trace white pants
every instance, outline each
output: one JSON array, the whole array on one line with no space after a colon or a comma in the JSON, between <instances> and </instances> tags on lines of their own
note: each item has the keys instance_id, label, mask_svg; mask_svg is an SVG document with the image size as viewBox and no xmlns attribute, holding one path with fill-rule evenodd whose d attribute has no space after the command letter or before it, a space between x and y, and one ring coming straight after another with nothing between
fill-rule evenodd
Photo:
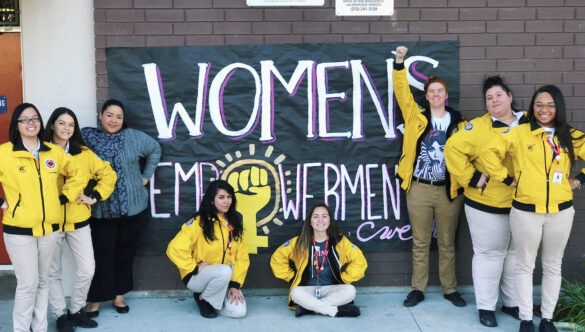
<instances>
[{"instance_id":1,"label":"white pants","mask_svg":"<svg viewBox=\"0 0 585 332\"><path fill-rule=\"evenodd\" d=\"M246 314L246 302L241 303L237 302L231 303L228 297L228 288L230 280L232 276L232 270L228 265L221 264L207 266L191 277L187 285L188 289L196 293L201 293L201 298L211 304L214 308L218 310L221 315L233 318L243 318Z\"/></svg>"},{"instance_id":2,"label":"white pants","mask_svg":"<svg viewBox=\"0 0 585 332\"><path fill-rule=\"evenodd\" d=\"M511 235L509 214L497 214L485 212L466 205L465 212L470 231L474 254L472 261L472 275L477 309L494 311L500 294L503 305L510 307L516 307L514 272L515 262L515 251L511 243Z\"/></svg>"},{"instance_id":3,"label":"white pants","mask_svg":"<svg viewBox=\"0 0 585 332\"><path fill-rule=\"evenodd\" d=\"M510 215L510 221L513 241L517 251L517 259L515 271L515 279L520 312L519 316L523 320L531 320L533 313L533 273L540 243L542 243L541 257L543 272L541 291L541 306L542 318L551 319L559 296L562 281L561 268L564 252L571 230L575 211L572 207L553 214L540 214L522 211L512 208Z\"/></svg>"},{"instance_id":4,"label":"white pants","mask_svg":"<svg viewBox=\"0 0 585 332\"><path fill-rule=\"evenodd\" d=\"M333 285L321 286L321 298L317 299L315 296L315 288L318 286L298 286L292 289L291 294L291 298L293 302L302 307L320 314L327 315L333 317L337 314L337 307L349 303L355 299L356 291L355 286L348 284L341 284L337 285Z\"/></svg>"},{"instance_id":5,"label":"white pants","mask_svg":"<svg viewBox=\"0 0 585 332\"><path fill-rule=\"evenodd\" d=\"M76 313L82 309L85 305L87 296L95 269L95 265L90 227L88 225L72 231L58 233L57 245L51 267L49 283L49 302L52 314L56 318L67 313L67 306L61 280L62 272L62 249L65 240L70 248L72 253L75 265L75 278L73 288L71 294L69 312Z\"/></svg>"},{"instance_id":6,"label":"white pants","mask_svg":"<svg viewBox=\"0 0 585 332\"><path fill-rule=\"evenodd\" d=\"M48 285L49 273L58 233L55 232L49 235L38 237L24 235L4 234L4 240L7 251L15 272L17 283L14 302L13 315L13 331L18 332L46 332L48 328L47 316L48 298Z\"/></svg>"}]
</instances>

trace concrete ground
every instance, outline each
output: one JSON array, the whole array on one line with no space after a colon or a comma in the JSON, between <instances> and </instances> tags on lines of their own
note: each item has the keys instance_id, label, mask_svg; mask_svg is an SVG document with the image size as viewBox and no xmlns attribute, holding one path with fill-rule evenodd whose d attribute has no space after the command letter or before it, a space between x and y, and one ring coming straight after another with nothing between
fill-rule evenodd
<instances>
[{"instance_id":1,"label":"concrete ground","mask_svg":"<svg viewBox=\"0 0 585 332\"><path fill-rule=\"evenodd\" d=\"M415 307L407 308L403 306L402 302L409 291L408 287L368 287L359 288L355 303L361 308L362 314L359 318L333 318L317 315L306 316L295 318L294 313L287 309L287 289L243 290L247 303L248 313L244 319L233 319L220 316L214 319L207 319L200 316L191 294L184 290L170 291L139 291L127 293L127 302L130 307L129 314L117 314L110 303L103 303L97 321L100 325L93 331L108 331L125 332L142 331L153 332L212 331L236 331L240 332L287 331L384 331L413 332L417 331L432 332L484 331L488 332L511 331L518 331L519 321L498 311L496 315L498 322L498 328L486 328L479 323L477 311L475 307L473 291L471 287L461 287L460 291L468 304L465 308L456 307L443 298L439 287L430 287L427 291L425 300ZM12 331L12 312L14 292L16 283L13 276L0 276L0 331ZM49 318L49 331L56 331L54 318ZM81 327L76 332L85 331ZM538 318L534 324L538 326Z\"/></svg>"}]
</instances>

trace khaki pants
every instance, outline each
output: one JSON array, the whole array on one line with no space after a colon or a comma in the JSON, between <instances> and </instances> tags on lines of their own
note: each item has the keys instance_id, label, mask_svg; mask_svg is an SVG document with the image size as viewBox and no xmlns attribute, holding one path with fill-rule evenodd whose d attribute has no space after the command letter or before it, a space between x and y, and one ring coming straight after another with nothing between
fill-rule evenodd
<instances>
[{"instance_id":1,"label":"khaki pants","mask_svg":"<svg viewBox=\"0 0 585 332\"><path fill-rule=\"evenodd\" d=\"M46 332L48 328L47 314L49 286L49 273L58 232L39 237L24 235L4 234L5 245L15 272L17 283L14 302L13 315L13 332L20 332Z\"/></svg>"},{"instance_id":2,"label":"khaki pants","mask_svg":"<svg viewBox=\"0 0 585 332\"><path fill-rule=\"evenodd\" d=\"M247 309L245 299L243 303L231 303L227 296L229 283L232 276L232 270L228 265L221 264L207 266L191 277L187 285L188 289L196 293L201 293L201 297L219 311L221 315L233 318L241 318L245 316Z\"/></svg>"},{"instance_id":3,"label":"khaki pants","mask_svg":"<svg viewBox=\"0 0 585 332\"><path fill-rule=\"evenodd\" d=\"M296 286L291 292L291 298L296 304L301 306L306 309L313 311L317 313L334 317L337 313L337 307L349 303L355 299L356 291L355 286L348 284L341 284L337 285L333 285L321 286L321 298L317 299L315 296L315 288L318 286Z\"/></svg>"},{"instance_id":4,"label":"khaki pants","mask_svg":"<svg viewBox=\"0 0 585 332\"><path fill-rule=\"evenodd\" d=\"M436 225L436 233L439 255L439 278L445 295L455 292L457 284L455 270L455 251L454 244L459 215L463 204L463 195L458 196L453 202L449 200L444 186L435 186L413 182L407 194L407 205L413 237L413 247L412 251L413 261L412 289L424 291L428 283L429 267L429 254L434 220Z\"/></svg>"},{"instance_id":5,"label":"khaki pants","mask_svg":"<svg viewBox=\"0 0 585 332\"><path fill-rule=\"evenodd\" d=\"M57 241L57 245L53 259L50 273L49 290L49 303L53 317L57 318L62 315L67 313L67 306L61 280L62 272L61 252L66 240L70 248L74 259L75 267L75 278L71 295L69 308L71 313L75 313L81 310L86 304L86 299L95 269L95 263L90 229L89 225L72 231L59 233Z\"/></svg>"},{"instance_id":6,"label":"khaki pants","mask_svg":"<svg viewBox=\"0 0 585 332\"><path fill-rule=\"evenodd\" d=\"M562 278L561 271L562 259L572 226L575 211L572 207L553 214L539 214L531 212L527 212L512 208L510 215L510 221L512 236L512 240L517 251L517 259L515 271L515 279L521 320L531 320L533 311L533 273L539 248L542 242L541 258L543 271L541 291L541 306L542 318L551 319L559 296Z\"/></svg>"},{"instance_id":7,"label":"khaki pants","mask_svg":"<svg viewBox=\"0 0 585 332\"><path fill-rule=\"evenodd\" d=\"M476 300L477 309L494 311L500 294L503 305L513 307L517 306L514 276L515 258L515 251L511 243L511 234L509 218L509 214L498 214L490 213L465 205L465 212L470 231L474 254L472 261L472 269L473 283Z\"/></svg>"}]
</instances>

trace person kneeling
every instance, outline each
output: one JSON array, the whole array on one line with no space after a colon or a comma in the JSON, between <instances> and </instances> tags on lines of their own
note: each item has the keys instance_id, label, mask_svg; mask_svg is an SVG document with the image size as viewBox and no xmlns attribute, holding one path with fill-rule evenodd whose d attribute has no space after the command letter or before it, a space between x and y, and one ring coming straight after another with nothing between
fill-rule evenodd
<instances>
[{"instance_id":1,"label":"person kneeling","mask_svg":"<svg viewBox=\"0 0 585 332\"><path fill-rule=\"evenodd\" d=\"M338 232L335 223L331 218L329 208L322 203L313 207L304 223L300 235L293 238L281 245L272 255L270 264L275 277L285 280L291 284L289 299L289 308L295 309L295 316L299 317L306 314L317 313L334 317L358 317L361 313L360 308L352 303L355 298L356 290L351 283L359 280L364 277L367 266L367 262L361 250L349 241L349 239Z\"/></svg>"},{"instance_id":2,"label":"person kneeling","mask_svg":"<svg viewBox=\"0 0 585 332\"><path fill-rule=\"evenodd\" d=\"M183 225L178 233L169 244L166 252L168 257L178 268L182 279L188 289L194 292L193 296L202 316L208 318L217 318L217 310L222 315L234 318L240 318L246 316L246 302L240 289L245 279L250 262L247 248L243 238L243 224L241 215L236 210L236 199L233 188L228 182L221 180L216 180L209 185L203 197L200 209L193 217Z\"/></svg>"}]
</instances>

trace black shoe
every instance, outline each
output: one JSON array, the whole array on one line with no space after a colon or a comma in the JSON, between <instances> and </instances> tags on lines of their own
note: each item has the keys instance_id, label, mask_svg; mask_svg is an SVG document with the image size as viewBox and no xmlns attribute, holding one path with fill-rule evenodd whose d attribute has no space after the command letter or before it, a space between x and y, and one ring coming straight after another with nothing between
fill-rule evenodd
<instances>
[{"instance_id":1,"label":"black shoe","mask_svg":"<svg viewBox=\"0 0 585 332\"><path fill-rule=\"evenodd\" d=\"M448 300L454 305L458 307L465 307L466 305L466 301L462 298L460 293L458 292L454 292L449 294L444 294L444 298Z\"/></svg>"},{"instance_id":2,"label":"black shoe","mask_svg":"<svg viewBox=\"0 0 585 332\"><path fill-rule=\"evenodd\" d=\"M411 307L415 306L421 302L425 299L424 293L421 291L417 290L413 290L406 296L408 297L404 300L403 305L406 307Z\"/></svg>"},{"instance_id":3,"label":"black shoe","mask_svg":"<svg viewBox=\"0 0 585 332\"><path fill-rule=\"evenodd\" d=\"M98 326L98 323L90 318L88 316L84 311L83 309L76 313L70 314L72 313L68 313L67 318L71 321L74 326L76 326L84 328L94 328Z\"/></svg>"},{"instance_id":4,"label":"black shoe","mask_svg":"<svg viewBox=\"0 0 585 332\"><path fill-rule=\"evenodd\" d=\"M99 316L99 309L95 311L86 311L85 313L88 318L95 318Z\"/></svg>"},{"instance_id":5,"label":"black shoe","mask_svg":"<svg viewBox=\"0 0 585 332\"><path fill-rule=\"evenodd\" d=\"M314 314L314 312L303 307L299 305L297 305L295 311L295 317L301 317L301 316L310 314Z\"/></svg>"},{"instance_id":6,"label":"black shoe","mask_svg":"<svg viewBox=\"0 0 585 332\"><path fill-rule=\"evenodd\" d=\"M520 320L519 315L519 308L518 306L512 307L502 306L501 309L502 312L507 314L518 320Z\"/></svg>"},{"instance_id":7,"label":"black shoe","mask_svg":"<svg viewBox=\"0 0 585 332\"><path fill-rule=\"evenodd\" d=\"M489 310L484 310L480 309L479 312L480 323L485 326L488 327L496 327L497 323L495 315L495 311Z\"/></svg>"},{"instance_id":8,"label":"black shoe","mask_svg":"<svg viewBox=\"0 0 585 332\"><path fill-rule=\"evenodd\" d=\"M56 321L56 327L58 332L74 332L74 327L72 323L68 318L66 314L62 314L64 315L59 316Z\"/></svg>"},{"instance_id":9,"label":"black shoe","mask_svg":"<svg viewBox=\"0 0 585 332\"><path fill-rule=\"evenodd\" d=\"M113 308L114 306L116 312L120 314L125 314L129 312L129 306L127 305L123 306L119 306L113 305Z\"/></svg>"},{"instance_id":10,"label":"black shoe","mask_svg":"<svg viewBox=\"0 0 585 332\"><path fill-rule=\"evenodd\" d=\"M201 316L202 316L206 318L216 318L218 314L213 306L203 299L199 298L201 294L199 293L193 293L194 299L198 306L200 311Z\"/></svg>"},{"instance_id":11,"label":"black shoe","mask_svg":"<svg viewBox=\"0 0 585 332\"><path fill-rule=\"evenodd\" d=\"M344 305L338 306L338 311L335 316L336 317L356 317L360 316L361 313L360 308L353 304L346 304Z\"/></svg>"},{"instance_id":12,"label":"black shoe","mask_svg":"<svg viewBox=\"0 0 585 332\"><path fill-rule=\"evenodd\" d=\"M539 332L557 332L557 331L556 327L555 327L552 319L541 319L539 326Z\"/></svg>"},{"instance_id":13,"label":"black shoe","mask_svg":"<svg viewBox=\"0 0 585 332\"><path fill-rule=\"evenodd\" d=\"M522 320L520 326L519 332L534 332L534 325L532 320Z\"/></svg>"}]
</instances>

